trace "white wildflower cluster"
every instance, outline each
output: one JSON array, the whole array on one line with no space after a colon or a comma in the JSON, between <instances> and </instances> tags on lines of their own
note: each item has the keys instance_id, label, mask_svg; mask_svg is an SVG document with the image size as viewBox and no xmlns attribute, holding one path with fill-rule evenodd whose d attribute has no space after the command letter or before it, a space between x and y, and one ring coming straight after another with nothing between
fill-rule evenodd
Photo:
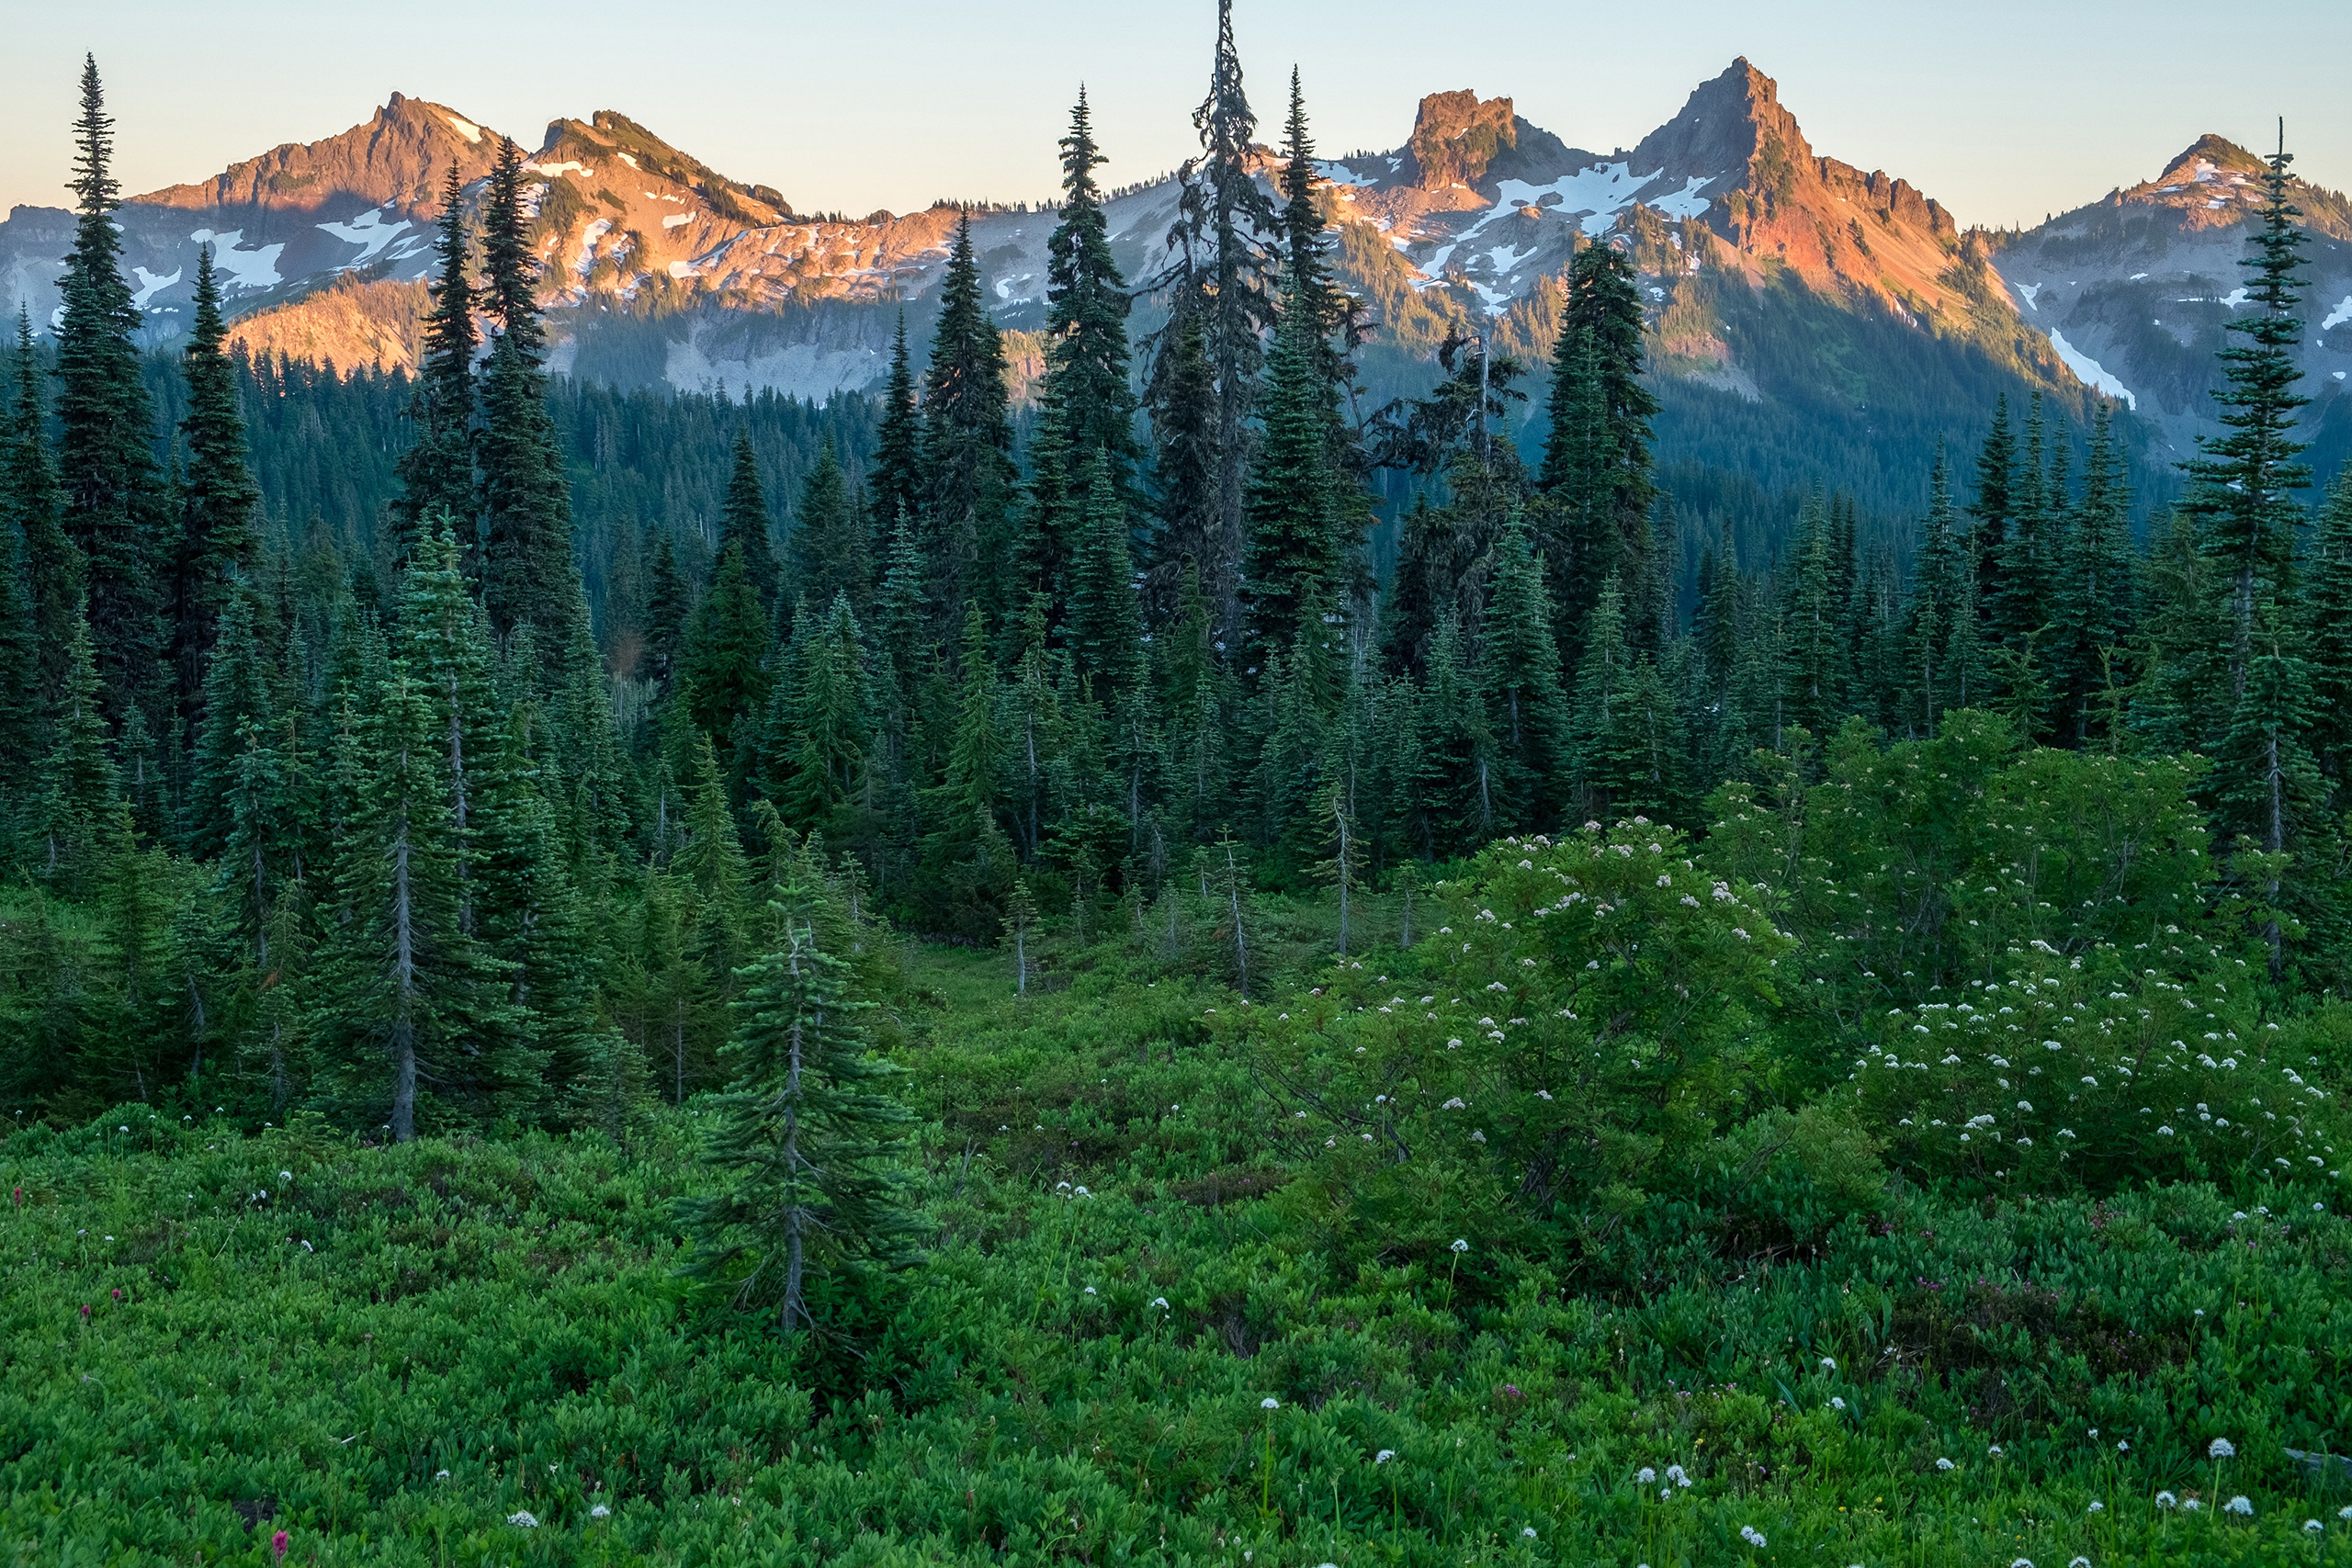
<instances>
[{"instance_id":1,"label":"white wildflower cluster","mask_svg":"<svg viewBox=\"0 0 2352 1568\"><path fill-rule=\"evenodd\" d=\"M1889 1010L1850 1066L1854 1096L1893 1132L1899 1158L1955 1172L2028 1182L2110 1171L2147 1175L2197 1162L2210 1169L2266 1168L2274 1176L2320 1177L2339 1112L2331 1097L2304 1075L2310 1058L2298 1032L2268 1024L2221 978L2179 981L2152 969L2122 974L2122 955L2102 948L2086 970L2052 955L2019 953L2011 974L1955 987L1955 997Z\"/></svg>"}]
</instances>

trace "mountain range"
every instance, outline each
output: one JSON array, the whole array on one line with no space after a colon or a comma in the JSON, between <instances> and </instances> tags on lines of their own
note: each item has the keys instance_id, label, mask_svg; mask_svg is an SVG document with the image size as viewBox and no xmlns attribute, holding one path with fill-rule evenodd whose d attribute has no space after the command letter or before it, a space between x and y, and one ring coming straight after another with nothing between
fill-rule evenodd
<instances>
[{"instance_id":1,"label":"mountain range","mask_svg":"<svg viewBox=\"0 0 2352 1568\"><path fill-rule=\"evenodd\" d=\"M1531 365L1550 347L1556 280L1577 242L1611 236L1632 246L1647 301L1664 449L1779 490L1826 483L1860 491L1866 503L1908 504L1925 492L1919 454L1937 439L1973 439L1997 395L2043 393L2078 419L2093 389L2124 403L2144 489L2157 489L2212 421L2213 352L2244 295L2236 268L2262 160L2217 136L2202 136L2157 176L2021 231L1969 230L1906 180L1816 154L1771 81L1743 59L1694 91L1680 111L1630 149L1578 150L1515 114L1511 101L1455 90L1425 96L1400 147L1322 163L1340 276L1367 302L1375 328L1362 362L1373 399L1428 384L1434 348L1452 332L1481 332ZM827 396L878 384L896 313L926 326L959 208L851 218L796 213L781 190L725 175L608 109L549 125L528 157L556 369L617 384ZM126 265L157 346L184 331L198 246L212 245L238 334L254 352L390 368L413 364L441 182L452 164L477 197L499 134L452 107L396 94L362 126L311 144L287 144L205 180L133 197L119 212ZM2300 182L2311 322L2302 352L2324 468L2352 443L2352 209L2340 195ZM1051 209L972 209L979 259L1021 382L1037 365ZM0 225L0 302L51 321L73 220L62 209L18 207ZM1115 255L1132 280L1166 266L1178 189L1165 177L1115 194L1108 204Z\"/></svg>"}]
</instances>

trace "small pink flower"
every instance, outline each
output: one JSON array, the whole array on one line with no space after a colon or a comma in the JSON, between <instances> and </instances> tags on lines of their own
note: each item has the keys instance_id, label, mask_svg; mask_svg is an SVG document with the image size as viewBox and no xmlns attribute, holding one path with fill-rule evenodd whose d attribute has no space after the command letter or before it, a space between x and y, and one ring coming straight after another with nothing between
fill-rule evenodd
<instances>
[{"instance_id":1,"label":"small pink flower","mask_svg":"<svg viewBox=\"0 0 2352 1568\"><path fill-rule=\"evenodd\" d=\"M285 1558L289 1545L288 1533L283 1529L276 1531L272 1539L272 1546L275 1559L280 1561Z\"/></svg>"}]
</instances>

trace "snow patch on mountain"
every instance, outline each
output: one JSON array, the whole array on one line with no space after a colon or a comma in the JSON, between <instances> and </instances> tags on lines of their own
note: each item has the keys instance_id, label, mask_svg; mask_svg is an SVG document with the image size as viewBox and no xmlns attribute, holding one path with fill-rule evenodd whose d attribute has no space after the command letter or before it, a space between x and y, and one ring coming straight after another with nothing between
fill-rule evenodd
<instances>
[{"instance_id":1,"label":"snow patch on mountain","mask_svg":"<svg viewBox=\"0 0 2352 1568\"><path fill-rule=\"evenodd\" d=\"M2320 331L2328 331L2347 321L2352 321L2352 294L2347 294L2345 299L2336 304L2320 324Z\"/></svg>"},{"instance_id":2,"label":"snow patch on mountain","mask_svg":"<svg viewBox=\"0 0 2352 1568\"><path fill-rule=\"evenodd\" d=\"M185 269L175 269L167 276L156 276L141 265L132 267L141 286L134 293L132 299L133 307L143 311L155 293L178 283L183 276Z\"/></svg>"},{"instance_id":3,"label":"snow patch on mountain","mask_svg":"<svg viewBox=\"0 0 2352 1568\"><path fill-rule=\"evenodd\" d=\"M340 271L364 265L373 260L413 225L406 219L385 222L381 209L370 209L346 222L323 222L314 225L321 231L345 242L361 246L361 254L341 264Z\"/></svg>"},{"instance_id":4,"label":"snow patch on mountain","mask_svg":"<svg viewBox=\"0 0 2352 1568\"><path fill-rule=\"evenodd\" d=\"M480 144L483 133L478 125L455 114L445 113L443 117L454 130L470 143Z\"/></svg>"},{"instance_id":5,"label":"snow patch on mountain","mask_svg":"<svg viewBox=\"0 0 2352 1568\"><path fill-rule=\"evenodd\" d=\"M2049 334L2052 344L2060 358L2082 383L2123 400L2127 407L2136 411L2138 400L2132 392L2095 360L2073 347L2060 332L2053 330Z\"/></svg>"},{"instance_id":6,"label":"snow patch on mountain","mask_svg":"<svg viewBox=\"0 0 2352 1568\"><path fill-rule=\"evenodd\" d=\"M1712 175L1691 175L1687 177L1684 188L1678 192L1668 192L1662 196L1645 198L1645 204L1668 217L1685 220L1696 219L1711 206L1710 200L1697 194L1700 189L1712 182Z\"/></svg>"},{"instance_id":7,"label":"snow patch on mountain","mask_svg":"<svg viewBox=\"0 0 2352 1568\"><path fill-rule=\"evenodd\" d=\"M688 211L665 216L662 220L662 227L667 230L678 228L693 220L695 214Z\"/></svg>"},{"instance_id":8,"label":"snow patch on mountain","mask_svg":"<svg viewBox=\"0 0 2352 1568\"><path fill-rule=\"evenodd\" d=\"M242 229L217 232L209 229L198 229L188 236L194 243L213 244L215 268L224 275L224 286L257 289L272 288L283 281L276 265L287 247L281 241L249 251L239 249Z\"/></svg>"}]
</instances>

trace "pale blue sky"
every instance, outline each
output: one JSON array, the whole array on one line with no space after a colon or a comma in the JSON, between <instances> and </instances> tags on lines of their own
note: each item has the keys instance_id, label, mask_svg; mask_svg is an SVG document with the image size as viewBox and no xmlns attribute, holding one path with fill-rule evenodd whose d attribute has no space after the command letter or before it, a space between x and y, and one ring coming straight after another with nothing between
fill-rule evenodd
<instances>
[{"instance_id":1,"label":"pale blue sky","mask_svg":"<svg viewBox=\"0 0 2352 1568\"><path fill-rule=\"evenodd\" d=\"M531 146L549 118L615 107L735 178L775 185L801 210L913 209L940 196L1035 199L1055 188L1054 143L1080 80L1088 82L1114 184L1164 171L1186 154L1210 47L1214 0L1118 6L1058 0L746 3L742 0L582 0L529 6L446 0L0 1L0 203L63 204L74 75L85 49L96 51L119 127L121 172L130 191L198 178L282 141L313 140L358 123L394 89L445 103ZM1631 145L1740 52L1773 77L1818 152L1906 177L1968 223L2030 222L2158 172L2164 161L2207 130L2265 146L2281 112L2302 173L2339 189L2352 185L2352 3L2286 0L2267 7L1990 0L1973 4L1751 3L1446 5L1431 0L1240 0L1236 23L1253 102L1271 134L1293 62L1302 68L1319 142L1329 153L1402 142L1421 93L1460 87L1514 97L1521 113L1570 142L1601 152Z\"/></svg>"}]
</instances>

